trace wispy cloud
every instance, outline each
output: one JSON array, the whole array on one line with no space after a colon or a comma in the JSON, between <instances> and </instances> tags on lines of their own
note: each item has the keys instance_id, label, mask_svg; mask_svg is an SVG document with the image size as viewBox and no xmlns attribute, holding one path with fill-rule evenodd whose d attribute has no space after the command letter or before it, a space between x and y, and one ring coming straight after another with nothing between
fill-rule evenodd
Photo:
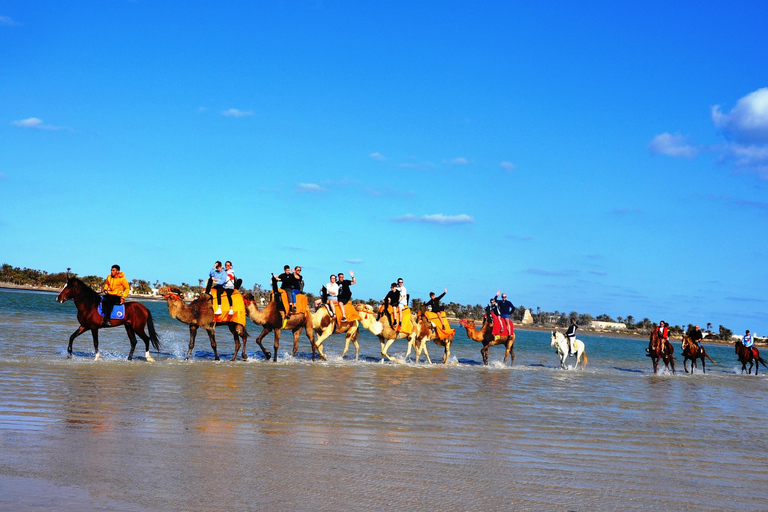
<instances>
[{"instance_id":1,"label":"wispy cloud","mask_svg":"<svg viewBox=\"0 0 768 512\"><path fill-rule=\"evenodd\" d=\"M398 164L398 167L425 170L434 167L434 164L427 162L422 163L402 163Z\"/></svg>"},{"instance_id":2,"label":"wispy cloud","mask_svg":"<svg viewBox=\"0 0 768 512\"><path fill-rule=\"evenodd\" d=\"M692 158L696 156L701 149L690 144L690 137L679 134L661 133L663 134L656 135L647 148L655 154L663 154L672 157Z\"/></svg>"},{"instance_id":3,"label":"wispy cloud","mask_svg":"<svg viewBox=\"0 0 768 512\"><path fill-rule=\"evenodd\" d=\"M634 215L643 213L642 209L632 208L615 208L610 212L616 215L623 216L630 215Z\"/></svg>"},{"instance_id":4,"label":"wispy cloud","mask_svg":"<svg viewBox=\"0 0 768 512\"><path fill-rule=\"evenodd\" d=\"M525 241L531 241L535 239L533 236L525 235L526 236L510 234L505 234L505 238L512 240Z\"/></svg>"},{"instance_id":5,"label":"wispy cloud","mask_svg":"<svg viewBox=\"0 0 768 512\"><path fill-rule=\"evenodd\" d=\"M232 108L222 112L222 115L229 117L236 117L234 118L246 117L254 115L254 112L249 110L243 110Z\"/></svg>"},{"instance_id":6,"label":"wispy cloud","mask_svg":"<svg viewBox=\"0 0 768 512\"><path fill-rule=\"evenodd\" d=\"M287 246L284 248L294 251L305 251L305 248L301 246Z\"/></svg>"},{"instance_id":7,"label":"wispy cloud","mask_svg":"<svg viewBox=\"0 0 768 512\"><path fill-rule=\"evenodd\" d=\"M326 191L326 189L317 184L311 183L299 183L297 186L297 191L302 192L321 193Z\"/></svg>"},{"instance_id":8,"label":"wispy cloud","mask_svg":"<svg viewBox=\"0 0 768 512\"><path fill-rule=\"evenodd\" d=\"M505 172L508 173L512 172L515 168L515 165L511 162L507 161L503 161L499 164Z\"/></svg>"},{"instance_id":9,"label":"wispy cloud","mask_svg":"<svg viewBox=\"0 0 768 512\"><path fill-rule=\"evenodd\" d=\"M50 130L59 130L64 129L67 127L50 125L44 123L42 119L34 117L29 118L20 120L13 121L11 124L14 126L31 129Z\"/></svg>"},{"instance_id":10,"label":"wispy cloud","mask_svg":"<svg viewBox=\"0 0 768 512\"><path fill-rule=\"evenodd\" d=\"M346 259L345 261L346 263L355 264L361 264L365 261L361 259Z\"/></svg>"},{"instance_id":11,"label":"wispy cloud","mask_svg":"<svg viewBox=\"0 0 768 512\"><path fill-rule=\"evenodd\" d=\"M406 191L398 190L394 189L389 186L382 187L367 187L362 189L363 193L369 196L376 197L401 196L410 196L414 195L414 191Z\"/></svg>"},{"instance_id":12,"label":"wispy cloud","mask_svg":"<svg viewBox=\"0 0 768 512\"><path fill-rule=\"evenodd\" d=\"M452 165L468 165L471 161L464 157L456 157L446 162Z\"/></svg>"},{"instance_id":13,"label":"wispy cloud","mask_svg":"<svg viewBox=\"0 0 768 512\"><path fill-rule=\"evenodd\" d=\"M600 270L589 270L588 272L591 274L596 275L603 276L607 275L607 272Z\"/></svg>"},{"instance_id":14,"label":"wispy cloud","mask_svg":"<svg viewBox=\"0 0 768 512\"><path fill-rule=\"evenodd\" d=\"M400 217L392 218L391 221L398 222L421 223L444 225L452 225L473 223L476 221L471 216L464 214L449 216L451 215L438 214L418 216L410 214L405 215Z\"/></svg>"},{"instance_id":15,"label":"wispy cloud","mask_svg":"<svg viewBox=\"0 0 768 512\"><path fill-rule=\"evenodd\" d=\"M726 195L718 196L713 195L707 197L714 201L722 202L741 209L752 210L756 210L762 213L768 214L768 202L754 201L745 200L740 198L735 198Z\"/></svg>"},{"instance_id":16,"label":"wispy cloud","mask_svg":"<svg viewBox=\"0 0 768 512\"><path fill-rule=\"evenodd\" d=\"M534 268L528 268L525 272L530 274L543 276L564 277L568 277L576 275L579 272L572 270L566 270L556 271Z\"/></svg>"},{"instance_id":17,"label":"wispy cloud","mask_svg":"<svg viewBox=\"0 0 768 512\"><path fill-rule=\"evenodd\" d=\"M21 24L17 22L8 16L0 15L0 26L16 26Z\"/></svg>"},{"instance_id":18,"label":"wispy cloud","mask_svg":"<svg viewBox=\"0 0 768 512\"><path fill-rule=\"evenodd\" d=\"M385 156L378 152L374 152L369 155L369 157L375 160L382 162L384 162L388 160Z\"/></svg>"}]
</instances>

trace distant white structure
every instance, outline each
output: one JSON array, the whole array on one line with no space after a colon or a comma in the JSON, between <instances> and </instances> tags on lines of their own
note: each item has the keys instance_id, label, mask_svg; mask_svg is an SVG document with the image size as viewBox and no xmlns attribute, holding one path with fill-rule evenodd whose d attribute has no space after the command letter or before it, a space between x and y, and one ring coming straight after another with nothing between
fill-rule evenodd
<instances>
[{"instance_id":1,"label":"distant white structure","mask_svg":"<svg viewBox=\"0 0 768 512\"><path fill-rule=\"evenodd\" d=\"M599 330L606 330L615 331L626 330L627 328L626 324L622 323L614 322L596 321L594 320L590 323L590 327Z\"/></svg>"},{"instance_id":2,"label":"distant white structure","mask_svg":"<svg viewBox=\"0 0 768 512\"><path fill-rule=\"evenodd\" d=\"M522 321L522 325L529 325L534 323L532 315L530 309L526 309L524 313Z\"/></svg>"}]
</instances>

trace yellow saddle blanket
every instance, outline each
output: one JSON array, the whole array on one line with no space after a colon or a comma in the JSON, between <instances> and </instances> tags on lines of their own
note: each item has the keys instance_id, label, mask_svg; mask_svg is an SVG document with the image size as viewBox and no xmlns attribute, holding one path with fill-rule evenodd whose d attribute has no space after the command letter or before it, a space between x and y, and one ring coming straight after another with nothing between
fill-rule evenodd
<instances>
[{"instance_id":1,"label":"yellow saddle blanket","mask_svg":"<svg viewBox=\"0 0 768 512\"><path fill-rule=\"evenodd\" d=\"M344 311L346 315L346 320L349 322L360 320L358 312L352 304L346 303L344 306ZM343 315L341 308L341 304L337 302L329 302L328 305L333 305L337 326L341 325Z\"/></svg>"},{"instance_id":2,"label":"yellow saddle blanket","mask_svg":"<svg viewBox=\"0 0 768 512\"><path fill-rule=\"evenodd\" d=\"M297 294L295 307L297 313L301 313L307 315L309 314L308 302L307 295L303 294ZM280 298L282 302L285 312L289 311L290 304L288 298L287 292L285 290L279 289Z\"/></svg>"},{"instance_id":3,"label":"yellow saddle blanket","mask_svg":"<svg viewBox=\"0 0 768 512\"><path fill-rule=\"evenodd\" d=\"M393 327L394 329L406 334L413 332L413 327L411 311L410 307L405 307L402 312L402 324L397 327ZM389 317L393 323L398 321L396 310L393 309L392 306L387 306L387 310Z\"/></svg>"},{"instance_id":4,"label":"yellow saddle blanket","mask_svg":"<svg viewBox=\"0 0 768 512\"><path fill-rule=\"evenodd\" d=\"M242 325L246 325L246 316L245 305L242 296L237 289L232 292L232 308L234 312L234 315L229 315L230 304L226 293L221 296L221 308L222 314L214 316L214 318L217 323L233 322ZM217 291L214 287L211 291L211 296L213 297L212 306L215 312L216 308L216 301Z\"/></svg>"},{"instance_id":5,"label":"yellow saddle blanket","mask_svg":"<svg viewBox=\"0 0 768 512\"><path fill-rule=\"evenodd\" d=\"M436 313L428 311L424 314L434 327L439 339L443 340L451 338L455 336L455 329L451 328L446 317L445 312Z\"/></svg>"}]
</instances>

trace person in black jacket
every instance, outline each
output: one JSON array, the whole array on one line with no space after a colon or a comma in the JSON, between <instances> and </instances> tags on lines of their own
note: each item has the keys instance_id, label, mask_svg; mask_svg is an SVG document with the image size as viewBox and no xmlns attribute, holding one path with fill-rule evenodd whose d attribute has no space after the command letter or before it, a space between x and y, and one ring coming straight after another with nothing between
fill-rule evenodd
<instances>
[{"instance_id":1,"label":"person in black jacket","mask_svg":"<svg viewBox=\"0 0 768 512\"><path fill-rule=\"evenodd\" d=\"M576 319L572 318L569 326L565 334L568 343L569 353L571 356L575 356L574 346L574 342L576 334L578 327L576 323Z\"/></svg>"},{"instance_id":2,"label":"person in black jacket","mask_svg":"<svg viewBox=\"0 0 768 512\"><path fill-rule=\"evenodd\" d=\"M425 306L427 310L437 314L443 326L446 330L448 328L443 320L443 317L439 314L444 311L445 307L440 303L441 299L445 296L447 292L447 287L442 295L436 296L434 292L429 292L430 300L425 303Z\"/></svg>"}]
</instances>

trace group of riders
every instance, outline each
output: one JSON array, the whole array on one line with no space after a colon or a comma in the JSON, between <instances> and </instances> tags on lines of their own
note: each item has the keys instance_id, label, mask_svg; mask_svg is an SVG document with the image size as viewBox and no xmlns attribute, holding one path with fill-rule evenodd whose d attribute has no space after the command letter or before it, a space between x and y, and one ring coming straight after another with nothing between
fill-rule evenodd
<instances>
[{"instance_id":1,"label":"group of riders","mask_svg":"<svg viewBox=\"0 0 768 512\"><path fill-rule=\"evenodd\" d=\"M332 318L336 319L335 305L339 305L342 316L341 321L347 321L345 307L352 299L351 286L357 283L354 272L350 271L349 275L351 279L345 279L344 273L331 274L328 282L321 289L321 301L327 309ZM242 285L242 279L237 279L231 261L226 261L223 266L221 261L216 261L213 268L209 273L205 293L210 295L211 289L216 289L216 315L221 315L221 297L226 293L230 306L228 315L233 315L232 302L232 293ZM130 291L130 285L119 265L115 264L111 267L110 274L105 280L102 290L104 296L102 300L103 326L110 326L109 318L115 305L123 304ZM391 284L390 290L382 300L383 305L377 319L384 313L394 328L402 326L404 310L408 307L410 297L401 277ZM507 294L497 291L495 296L491 298L485 309L484 322L492 323L498 318L500 335L510 336L514 331L512 316L516 308L507 298ZM301 267L285 265L284 272L276 276L272 275L273 291L279 281L281 289L285 291L289 304L289 311L282 311L282 306L278 305L284 318L296 312L296 299L299 294L303 294L304 286ZM438 297L433 291L429 295L430 299L424 304L426 310L436 314L446 328L443 312L445 309L440 300L448 293L446 288ZM653 348L664 354L669 338L669 326L663 319L654 330L657 345ZM565 334L568 344L570 355L574 355L574 342L578 326L575 319L571 319L570 324ZM703 334L698 324L689 334L690 341L701 350ZM743 345L754 352L754 335L748 329L742 339Z\"/></svg>"}]
</instances>

